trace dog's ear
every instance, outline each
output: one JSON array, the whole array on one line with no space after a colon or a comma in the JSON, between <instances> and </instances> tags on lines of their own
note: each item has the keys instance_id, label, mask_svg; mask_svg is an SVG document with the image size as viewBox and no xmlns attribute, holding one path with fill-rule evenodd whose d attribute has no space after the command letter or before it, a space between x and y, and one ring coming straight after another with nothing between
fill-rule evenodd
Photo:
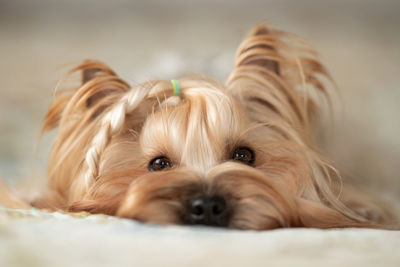
<instances>
[{"instance_id":1,"label":"dog's ear","mask_svg":"<svg viewBox=\"0 0 400 267\"><path fill-rule=\"evenodd\" d=\"M331 78L324 67L315 59L316 53L303 41L299 38L286 33L270 29L262 23L253 28L239 47L235 59L235 65L226 83L228 89L244 106L251 120L264 123L266 119L283 121L294 128L303 130L306 134L311 132L311 123L318 109L315 100L319 93L326 95L326 90L319 77L324 75Z\"/></svg>"},{"instance_id":2,"label":"dog's ear","mask_svg":"<svg viewBox=\"0 0 400 267\"><path fill-rule=\"evenodd\" d=\"M129 89L129 85L117 76L113 70L105 64L98 61L86 60L80 65L69 71L66 75L81 71L81 85L73 90L69 90L61 91L61 96L57 97L51 104L46 115L44 124L42 128L42 133L46 132L58 126L61 119L72 114L89 114L92 119L98 116L100 113L117 99L119 94L125 92Z\"/></svg>"},{"instance_id":3,"label":"dog's ear","mask_svg":"<svg viewBox=\"0 0 400 267\"><path fill-rule=\"evenodd\" d=\"M283 43L280 38L280 33L268 28L262 23L253 28L240 45L235 56L235 65L227 81L227 86L231 93L238 98L245 108L251 120L258 122L264 122L266 118L272 118L277 117L281 120L298 123L302 118L302 111L298 105L300 97L294 91L286 81L284 75L287 66L287 60L282 52Z\"/></svg>"},{"instance_id":4,"label":"dog's ear","mask_svg":"<svg viewBox=\"0 0 400 267\"><path fill-rule=\"evenodd\" d=\"M86 60L83 65L79 66L82 68L82 87L86 84L96 82L96 77L99 82L101 79L107 78L117 77L116 73L113 70L103 63L96 61L92 61ZM102 99L107 96L119 92L111 86L103 88L99 88L90 95L86 100L86 106L91 107L98 103Z\"/></svg>"},{"instance_id":5,"label":"dog's ear","mask_svg":"<svg viewBox=\"0 0 400 267\"><path fill-rule=\"evenodd\" d=\"M237 52L235 65L236 67L243 66L248 66L258 67L263 69L274 74L279 75L280 71L280 66L279 64L280 58L279 54L277 50L277 41L276 37L272 33L270 29L263 25L258 25L251 30L247 38L243 42L240 46Z\"/></svg>"},{"instance_id":6,"label":"dog's ear","mask_svg":"<svg viewBox=\"0 0 400 267\"><path fill-rule=\"evenodd\" d=\"M95 63L90 62L88 67L88 64L82 71L82 85L91 80L97 76L100 76L105 74L106 73L113 75L115 75L115 74L112 70L108 70L103 68L99 68L98 66L89 66L94 64Z\"/></svg>"}]
</instances>

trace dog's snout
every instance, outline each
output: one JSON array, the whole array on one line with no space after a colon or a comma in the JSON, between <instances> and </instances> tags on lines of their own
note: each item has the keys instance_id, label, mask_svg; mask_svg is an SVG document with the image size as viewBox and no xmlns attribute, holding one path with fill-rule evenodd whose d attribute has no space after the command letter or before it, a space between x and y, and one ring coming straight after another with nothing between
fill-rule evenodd
<instances>
[{"instance_id":1,"label":"dog's snout","mask_svg":"<svg viewBox=\"0 0 400 267\"><path fill-rule=\"evenodd\" d=\"M221 197L217 196L202 196L192 200L189 205L188 213L188 222L191 224L197 224L215 226L219 226L224 227L228 225L229 216L228 209L225 199Z\"/></svg>"}]
</instances>

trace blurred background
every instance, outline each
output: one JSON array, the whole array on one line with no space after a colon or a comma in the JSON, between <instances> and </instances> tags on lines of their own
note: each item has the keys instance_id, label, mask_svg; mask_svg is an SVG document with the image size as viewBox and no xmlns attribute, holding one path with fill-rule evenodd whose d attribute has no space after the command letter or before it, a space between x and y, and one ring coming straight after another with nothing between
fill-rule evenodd
<instances>
[{"instance_id":1,"label":"blurred background","mask_svg":"<svg viewBox=\"0 0 400 267\"><path fill-rule=\"evenodd\" d=\"M327 1L311 0L296 1L282 0L213 1L209 0L164 1L160 0L135 1L123 0L39 0L0 0L0 176L17 185L24 178L45 177L46 161L54 133L44 136L36 158L35 149L43 117L50 102L57 81L69 67L87 58L98 59L108 63L122 77L132 84L156 78L170 79L188 73L202 73L223 80L232 68L234 51L251 26L266 19L273 27L299 34L312 43L337 82L342 98L342 104L338 105L333 127L325 117L324 122L328 127L321 139L325 151L341 169L345 176L369 188L383 192L388 199L400 195L400 106L400 1L344 0Z\"/></svg>"}]
</instances>

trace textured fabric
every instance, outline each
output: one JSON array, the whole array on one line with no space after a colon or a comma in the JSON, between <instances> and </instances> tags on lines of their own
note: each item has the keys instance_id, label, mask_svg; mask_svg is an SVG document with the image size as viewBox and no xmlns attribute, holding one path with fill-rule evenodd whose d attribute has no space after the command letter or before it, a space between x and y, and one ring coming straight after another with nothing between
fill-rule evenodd
<instances>
[{"instance_id":1,"label":"textured fabric","mask_svg":"<svg viewBox=\"0 0 400 267\"><path fill-rule=\"evenodd\" d=\"M129 220L100 215L51 213L34 210L29 211L0 208L0 267L27 266L59 267L68 266L228 266L319 266L349 266L353 267L368 266L400 266L400 231L390 231L363 229L340 229L328 230L306 229L285 229L261 232L228 230L200 227L160 226L144 224Z\"/></svg>"}]
</instances>

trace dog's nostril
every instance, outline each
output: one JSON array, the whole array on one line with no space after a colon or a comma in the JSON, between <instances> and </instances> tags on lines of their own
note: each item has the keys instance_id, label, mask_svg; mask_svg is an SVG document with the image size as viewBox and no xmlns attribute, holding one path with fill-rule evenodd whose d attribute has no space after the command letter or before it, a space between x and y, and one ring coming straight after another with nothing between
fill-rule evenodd
<instances>
[{"instance_id":1,"label":"dog's nostril","mask_svg":"<svg viewBox=\"0 0 400 267\"><path fill-rule=\"evenodd\" d=\"M222 213L223 212L225 207L224 203L220 202L214 202L212 208L212 212L214 215L218 215Z\"/></svg>"},{"instance_id":2,"label":"dog's nostril","mask_svg":"<svg viewBox=\"0 0 400 267\"><path fill-rule=\"evenodd\" d=\"M220 197L215 196L211 197L207 196L202 196L191 201L189 211L189 216L190 218L188 222L192 224L198 224L218 226L226 226L228 223L228 215L226 203L224 199Z\"/></svg>"},{"instance_id":3,"label":"dog's nostril","mask_svg":"<svg viewBox=\"0 0 400 267\"><path fill-rule=\"evenodd\" d=\"M192 207L191 211L192 215L197 216L203 216L204 214L204 208L205 204L203 199L195 199L192 203Z\"/></svg>"}]
</instances>

